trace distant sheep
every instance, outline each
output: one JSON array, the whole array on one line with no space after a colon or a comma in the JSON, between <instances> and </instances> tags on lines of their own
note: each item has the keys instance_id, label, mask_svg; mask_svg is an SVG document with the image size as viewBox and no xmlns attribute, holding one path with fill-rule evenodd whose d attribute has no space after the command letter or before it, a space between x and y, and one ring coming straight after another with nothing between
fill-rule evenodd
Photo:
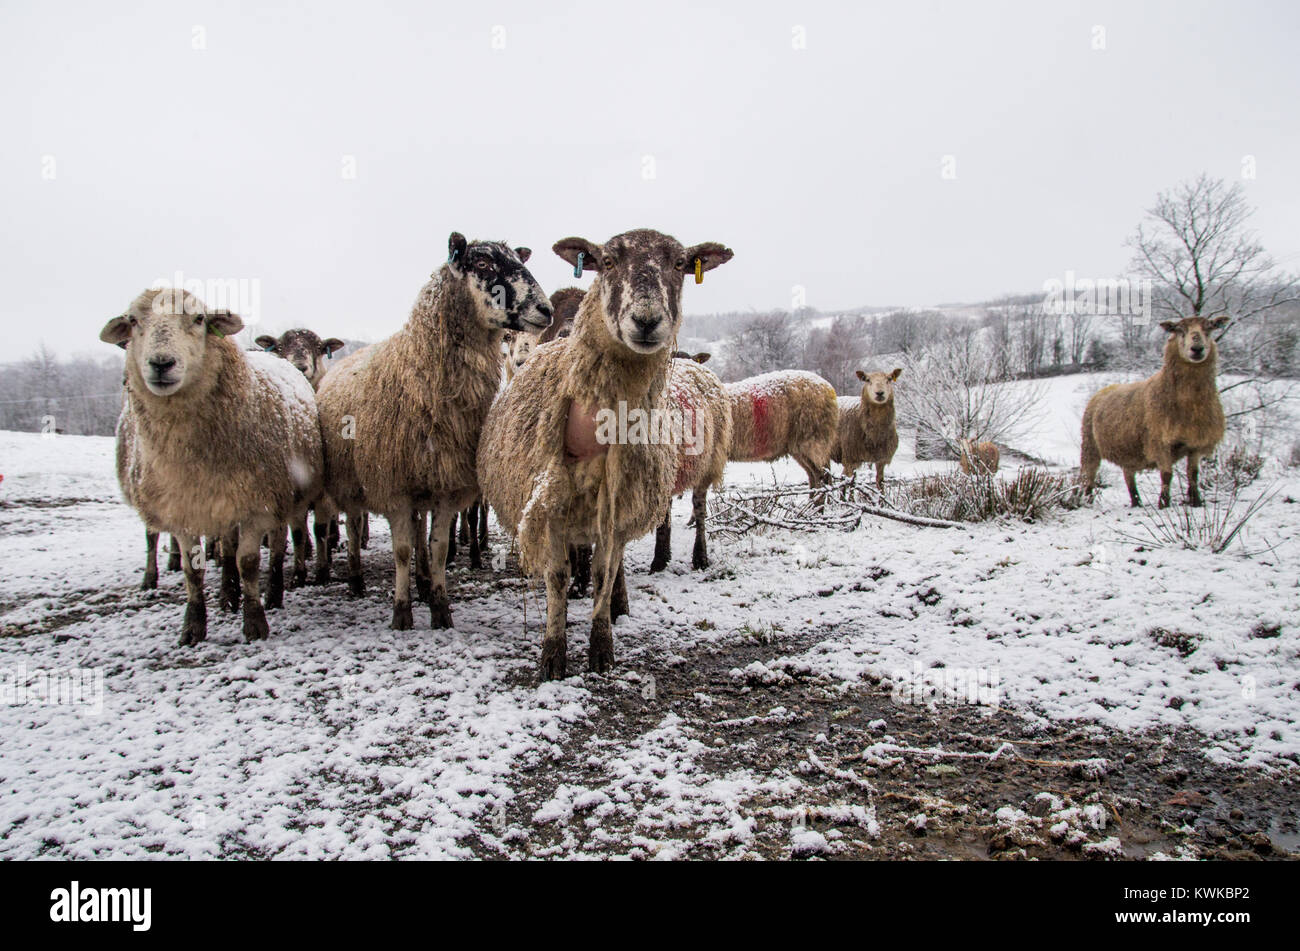
<instances>
[{"instance_id":1,"label":"distant sheep","mask_svg":"<svg viewBox=\"0 0 1300 951\"><path fill-rule=\"evenodd\" d=\"M728 457L732 428L730 401L724 386L716 375L701 365L709 359L707 352L693 355L679 351L674 356L669 382L670 398L681 410L692 438L684 441L679 449L678 471L672 495L677 496L689 488L692 492L692 520L696 533L692 559L692 568L701 569L709 567L706 535L707 497L709 489L721 483ZM650 571L655 572L666 567L671 557L671 503L656 533L655 549Z\"/></svg>"},{"instance_id":2,"label":"distant sheep","mask_svg":"<svg viewBox=\"0 0 1300 951\"><path fill-rule=\"evenodd\" d=\"M1000 464L1000 450L995 443L986 441L974 442L968 438L960 441L960 466L963 472L968 475L976 473L981 474L991 475L997 472Z\"/></svg>"},{"instance_id":3,"label":"distant sheep","mask_svg":"<svg viewBox=\"0 0 1300 951\"><path fill-rule=\"evenodd\" d=\"M613 663L612 617L627 599L621 560L626 543L655 529L669 505L678 470L678 447L652 421L670 418L668 382L673 342L681 324L682 279L696 267L708 271L730 260L733 252L714 242L685 247L671 237L648 229L619 234L600 246L581 238L565 238L554 245L555 252L572 265L596 272L595 280L582 300L568 341L540 345L488 413L478 457L483 493L507 530L517 538L523 571L546 578L547 616L541 661L542 679L562 678L566 672L566 629L570 547L594 544L592 621L588 658L591 671L605 672Z\"/></svg>"},{"instance_id":4,"label":"distant sheep","mask_svg":"<svg viewBox=\"0 0 1300 951\"><path fill-rule=\"evenodd\" d=\"M452 627L445 571L451 520L479 495L475 456L484 419L498 389L502 372L502 335L505 330L543 329L549 322L553 310L525 265L531 251L492 241L472 241L453 231L449 239L449 257L420 291L405 326L387 339L347 357L325 377L317 398L325 444L327 495L348 514L349 586L354 594L362 594L359 518L365 509L385 515L391 526L396 573L391 627L400 631L412 628L411 570L414 553L419 594L427 594L433 628ZM432 514L430 536L423 531L426 512Z\"/></svg>"},{"instance_id":5,"label":"distant sheep","mask_svg":"<svg viewBox=\"0 0 1300 951\"><path fill-rule=\"evenodd\" d=\"M736 462L771 461L787 455L792 456L808 476L810 487L820 487L826 479L832 445L836 438L839 414L835 390L825 379L811 372L784 369L726 385L732 408L733 429L729 459Z\"/></svg>"},{"instance_id":6,"label":"distant sheep","mask_svg":"<svg viewBox=\"0 0 1300 951\"><path fill-rule=\"evenodd\" d=\"M260 543L265 534L273 540L265 608L282 606L286 526L302 519L309 504L320 494L323 460L314 396L305 378L284 362L264 354L243 352L230 338L244 326L237 314L207 311L201 301L184 291L151 289L139 294L124 314L107 322L100 339L116 345L126 342L127 419L119 423L119 466L125 498L140 514L148 529L169 532L179 538L187 590L187 605L180 643L187 646L206 639L202 535L223 537L223 557L236 561L243 597L243 633L249 642L267 637L269 630L259 594ZM295 547L295 564L303 561L301 547Z\"/></svg>"},{"instance_id":7,"label":"distant sheep","mask_svg":"<svg viewBox=\"0 0 1300 951\"><path fill-rule=\"evenodd\" d=\"M1199 463L1222 440L1225 430L1225 418L1216 384L1217 346L1211 332L1226 326L1230 318L1223 316L1208 320L1197 316L1160 324L1169 335L1164 348L1162 369L1142 382L1106 386L1090 398L1081 421L1081 476L1084 489L1091 494L1102 459L1109 460L1122 468L1133 508L1141 505L1135 478L1138 471L1154 468L1160 470L1162 486L1158 504L1162 509L1170 504L1173 465L1183 457L1187 458L1187 505L1203 505L1199 487Z\"/></svg>"},{"instance_id":8,"label":"distant sheep","mask_svg":"<svg viewBox=\"0 0 1300 951\"><path fill-rule=\"evenodd\" d=\"M853 481L858 467L865 463L876 464L876 488L883 489L885 467L891 463L899 443L896 425L895 384L902 372L900 367L889 373L856 371L857 378L864 383L859 397L843 397L838 400L838 419L837 434L831 450L831 459L843 466L844 474Z\"/></svg>"}]
</instances>

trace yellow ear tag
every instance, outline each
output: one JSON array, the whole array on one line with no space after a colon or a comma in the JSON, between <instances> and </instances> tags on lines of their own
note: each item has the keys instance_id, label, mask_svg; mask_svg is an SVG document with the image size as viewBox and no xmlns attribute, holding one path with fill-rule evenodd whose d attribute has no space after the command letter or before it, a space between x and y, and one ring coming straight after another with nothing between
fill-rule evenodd
<instances>
[{"instance_id":1,"label":"yellow ear tag","mask_svg":"<svg viewBox=\"0 0 1300 951\"><path fill-rule=\"evenodd\" d=\"M703 281L703 277L702 262L700 258L695 258L695 283L700 285Z\"/></svg>"}]
</instances>

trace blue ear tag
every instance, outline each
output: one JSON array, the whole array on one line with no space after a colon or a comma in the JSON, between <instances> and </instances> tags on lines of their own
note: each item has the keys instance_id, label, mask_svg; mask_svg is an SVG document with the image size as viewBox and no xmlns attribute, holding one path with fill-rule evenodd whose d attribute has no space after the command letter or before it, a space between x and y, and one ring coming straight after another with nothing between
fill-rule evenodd
<instances>
[{"instance_id":1,"label":"blue ear tag","mask_svg":"<svg viewBox=\"0 0 1300 951\"><path fill-rule=\"evenodd\" d=\"M577 256L577 262L574 268L574 278L581 277L583 269L584 252L580 251Z\"/></svg>"},{"instance_id":2,"label":"blue ear tag","mask_svg":"<svg viewBox=\"0 0 1300 951\"><path fill-rule=\"evenodd\" d=\"M457 256L459 252L459 249L453 249L449 254L448 263L454 263Z\"/></svg>"}]
</instances>

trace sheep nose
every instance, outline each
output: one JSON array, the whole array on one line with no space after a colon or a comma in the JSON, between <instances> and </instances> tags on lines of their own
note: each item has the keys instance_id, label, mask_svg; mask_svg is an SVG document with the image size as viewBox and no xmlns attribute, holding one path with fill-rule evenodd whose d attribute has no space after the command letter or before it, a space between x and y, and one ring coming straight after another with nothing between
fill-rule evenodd
<instances>
[{"instance_id":1,"label":"sheep nose","mask_svg":"<svg viewBox=\"0 0 1300 951\"><path fill-rule=\"evenodd\" d=\"M175 358L151 358L147 361L156 374L161 376L171 369L177 364Z\"/></svg>"},{"instance_id":2,"label":"sheep nose","mask_svg":"<svg viewBox=\"0 0 1300 951\"><path fill-rule=\"evenodd\" d=\"M548 302L542 301L537 302L537 308L542 315L548 318L551 318L553 314L553 307Z\"/></svg>"}]
</instances>

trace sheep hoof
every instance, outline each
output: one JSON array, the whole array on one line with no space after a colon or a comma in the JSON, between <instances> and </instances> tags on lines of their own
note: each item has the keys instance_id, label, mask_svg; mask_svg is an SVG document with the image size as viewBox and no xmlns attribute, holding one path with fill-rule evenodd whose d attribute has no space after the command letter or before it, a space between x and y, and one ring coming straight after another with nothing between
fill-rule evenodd
<instances>
[{"instance_id":1,"label":"sheep hoof","mask_svg":"<svg viewBox=\"0 0 1300 951\"><path fill-rule=\"evenodd\" d=\"M453 628L453 623L449 603L445 588L440 587L431 592L429 598L431 627L436 630Z\"/></svg>"},{"instance_id":2,"label":"sheep hoof","mask_svg":"<svg viewBox=\"0 0 1300 951\"><path fill-rule=\"evenodd\" d=\"M471 553L471 569L482 569L483 566L480 554Z\"/></svg>"},{"instance_id":3,"label":"sheep hoof","mask_svg":"<svg viewBox=\"0 0 1300 951\"><path fill-rule=\"evenodd\" d=\"M649 573L656 573L663 570L667 567L667 560L661 560L656 557L652 562L649 568Z\"/></svg>"},{"instance_id":4,"label":"sheep hoof","mask_svg":"<svg viewBox=\"0 0 1300 951\"><path fill-rule=\"evenodd\" d=\"M156 571L152 572L146 572L141 583L140 589L147 591L156 589L158 585L158 576Z\"/></svg>"},{"instance_id":5,"label":"sheep hoof","mask_svg":"<svg viewBox=\"0 0 1300 951\"><path fill-rule=\"evenodd\" d=\"M603 618L593 619L588 653L589 669L593 672L603 674L613 666L614 660L614 645L609 621Z\"/></svg>"},{"instance_id":6,"label":"sheep hoof","mask_svg":"<svg viewBox=\"0 0 1300 951\"><path fill-rule=\"evenodd\" d=\"M1193 497L1189 497L1186 504L1191 507L1204 507L1204 502L1200 496Z\"/></svg>"},{"instance_id":7,"label":"sheep hoof","mask_svg":"<svg viewBox=\"0 0 1300 951\"><path fill-rule=\"evenodd\" d=\"M710 564L706 551L702 547L698 547L693 551L692 568L698 570L703 570L708 568Z\"/></svg>"},{"instance_id":8,"label":"sheep hoof","mask_svg":"<svg viewBox=\"0 0 1300 951\"><path fill-rule=\"evenodd\" d=\"M178 646L190 646L206 640L206 603L201 602L187 602L182 633Z\"/></svg>"},{"instance_id":9,"label":"sheep hoof","mask_svg":"<svg viewBox=\"0 0 1300 951\"><path fill-rule=\"evenodd\" d=\"M307 585L308 574L307 570L304 566L303 568L294 570L291 577L290 584L290 589L296 589Z\"/></svg>"},{"instance_id":10,"label":"sheep hoof","mask_svg":"<svg viewBox=\"0 0 1300 951\"><path fill-rule=\"evenodd\" d=\"M542 682L566 678L566 665L567 643L564 639L556 641L543 641L540 675Z\"/></svg>"},{"instance_id":11,"label":"sheep hoof","mask_svg":"<svg viewBox=\"0 0 1300 951\"><path fill-rule=\"evenodd\" d=\"M278 584L272 583L268 583L267 590L264 597L264 607L266 610L279 609L283 609L283 583Z\"/></svg>"},{"instance_id":12,"label":"sheep hoof","mask_svg":"<svg viewBox=\"0 0 1300 951\"><path fill-rule=\"evenodd\" d=\"M364 596L365 590L363 575L357 574L355 575L350 575L348 579L348 585L350 594L357 597Z\"/></svg>"},{"instance_id":13,"label":"sheep hoof","mask_svg":"<svg viewBox=\"0 0 1300 951\"><path fill-rule=\"evenodd\" d=\"M330 570L327 563L316 570L312 584L316 585L327 585L330 581Z\"/></svg>"},{"instance_id":14,"label":"sheep hoof","mask_svg":"<svg viewBox=\"0 0 1300 951\"><path fill-rule=\"evenodd\" d=\"M413 626L413 619L411 606L409 601L395 601L394 606L391 627L394 630L410 630Z\"/></svg>"},{"instance_id":15,"label":"sheep hoof","mask_svg":"<svg viewBox=\"0 0 1300 951\"><path fill-rule=\"evenodd\" d=\"M243 621L242 628L246 642L251 643L258 640L266 640L269 635L269 628L263 606L254 598L245 598L243 602Z\"/></svg>"},{"instance_id":16,"label":"sheep hoof","mask_svg":"<svg viewBox=\"0 0 1300 951\"><path fill-rule=\"evenodd\" d=\"M432 584L431 579L418 577L416 578L417 600L428 603L432 594Z\"/></svg>"}]
</instances>

